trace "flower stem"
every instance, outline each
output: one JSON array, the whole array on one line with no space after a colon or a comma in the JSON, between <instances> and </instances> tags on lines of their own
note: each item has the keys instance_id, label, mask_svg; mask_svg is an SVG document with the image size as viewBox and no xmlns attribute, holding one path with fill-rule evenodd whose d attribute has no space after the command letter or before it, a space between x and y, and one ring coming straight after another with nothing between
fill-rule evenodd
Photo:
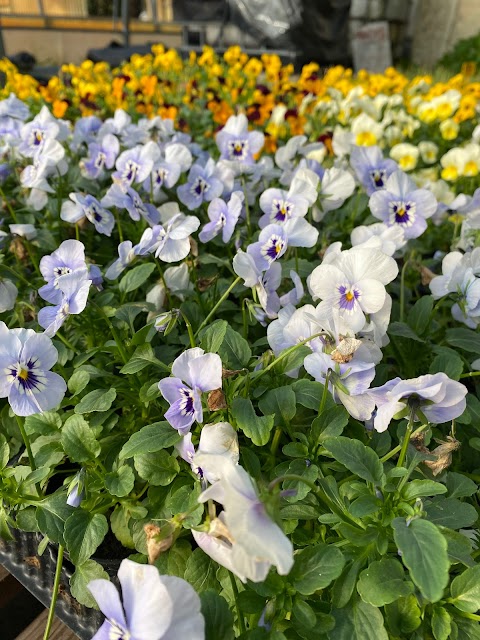
<instances>
[{"instance_id":1,"label":"flower stem","mask_svg":"<svg viewBox=\"0 0 480 640\"><path fill-rule=\"evenodd\" d=\"M189 337L191 347L194 348L196 347L196 343L191 324L186 315L180 310L180 313L185 323Z\"/></svg>"},{"instance_id":2,"label":"flower stem","mask_svg":"<svg viewBox=\"0 0 480 640\"><path fill-rule=\"evenodd\" d=\"M29 461L32 472L36 470L36 466L29 439L24 427L24 424L20 416L15 415L18 426L21 433L22 438L26 448Z\"/></svg>"},{"instance_id":3,"label":"flower stem","mask_svg":"<svg viewBox=\"0 0 480 640\"><path fill-rule=\"evenodd\" d=\"M480 376L480 371L473 371L475 372L471 372L464 374L460 375L460 379L469 378L477 376Z\"/></svg>"},{"instance_id":4,"label":"flower stem","mask_svg":"<svg viewBox=\"0 0 480 640\"><path fill-rule=\"evenodd\" d=\"M278 447L281 436L283 432L281 427L277 427L274 434L270 450L273 457L275 457Z\"/></svg>"},{"instance_id":5,"label":"flower stem","mask_svg":"<svg viewBox=\"0 0 480 640\"><path fill-rule=\"evenodd\" d=\"M399 452L401 451L402 447L402 445L397 445L396 447L379 459L383 463L385 462L394 456ZM428 424L424 424L419 427L410 435L410 439L414 436L420 433L426 429L428 428Z\"/></svg>"},{"instance_id":6,"label":"flower stem","mask_svg":"<svg viewBox=\"0 0 480 640\"><path fill-rule=\"evenodd\" d=\"M242 279L239 275L234 281L228 288L221 297L204 320L196 331L195 336L197 336L203 327L207 325L211 318L212 318L219 307L226 299L237 284L241 282Z\"/></svg>"},{"instance_id":7,"label":"flower stem","mask_svg":"<svg viewBox=\"0 0 480 640\"><path fill-rule=\"evenodd\" d=\"M253 379L257 380L266 373L270 370L277 364L286 357L295 351L300 347L306 344L315 338L326 334L322 331L311 336L299 342L293 346L286 349L279 354L268 366L263 369L259 371L254 372Z\"/></svg>"},{"instance_id":8,"label":"flower stem","mask_svg":"<svg viewBox=\"0 0 480 640\"><path fill-rule=\"evenodd\" d=\"M319 408L318 415L321 416L324 410L328 394L328 388L331 370L332 369L328 369L325 379L323 391Z\"/></svg>"},{"instance_id":9,"label":"flower stem","mask_svg":"<svg viewBox=\"0 0 480 640\"><path fill-rule=\"evenodd\" d=\"M235 577L232 572L228 571L229 575L234 597L236 609L237 609L238 620L241 636L246 632L246 628L244 618L238 603L238 595L239 595Z\"/></svg>"},{"instance_id":10,"label":"flower stem","mask_svg":"<svg viewBox=\"0 0 480 640\"><path fill-rule=\"evenodd\" d=\"M405 299L405 276L407 267L412 259L408 258L405 262L402 268L401 274L400 289L400 322L404 322Z\"/></svg>"},{"instance_id":11,"label":"flower stem","mask_svg":"<svg viewBox=\"0 0 480 640\"><path fill-rule=\"evenodd\" d=\"M115 341L119 352L125 365L128 361L128 357L123 347L123 345L118 333L114 326L107 315L105 313L103 309L96 303L92 301L93 306L98 309L102 317L108 325Z\"/></svg>"},{"instance_id":12,"label":"flower stem","mask_svg":"<svg viewBox=\"0 0 480 640\"><path fill-rule=\"evenodd\" d=\"M68 348L74 352L75 355L77 352L76 348L64 337L58 332L57 331L56 336L67 348Z\"/></svg>"},{"instance_id":13,"label":"flower stem","mask_svg":"<svg viewBox=\"0 0 480 640\"><path fill-rule=\"evenodd\" d=\"M55 576L54 581L52 597L50 605L48 617L46 626L43 638L43 640L48 640L53 622L55 614L55 607L58 595L59 587L60 583L63 560L64 551L64 547L60 544L58 548L58 552Z\"/></svg>"},{"instance_id":14,"label":"flower stem","mask_svg":"<svg viewBox=\"0 0 480 640\"><path fill-rule=\"evenodd\" d=\"M396 467L402 467L405 460L409 442L412 435L413 427L413 411L410 416L406 431L402 443L399 457L397 463Z\"/></svg>"}]
</instances>

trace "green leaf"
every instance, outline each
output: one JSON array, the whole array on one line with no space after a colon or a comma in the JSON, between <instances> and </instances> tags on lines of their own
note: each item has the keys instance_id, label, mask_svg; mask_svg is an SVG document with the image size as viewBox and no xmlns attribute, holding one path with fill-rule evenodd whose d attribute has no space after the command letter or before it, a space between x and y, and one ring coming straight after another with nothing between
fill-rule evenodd
<instances>
[{"instance_id":1,"label":"green leaf","mask_svg":"<svg viewBox=\"0 0 480 640\"><path fill-rule=\"evenodd\" d=\"M36 514L37 522L39 530L53 542L60 544L65 545L64 536L65 522L74 511L74 508L66 504L66 491L59 493L55 493L43 499L38 505Z\"/></svg>"},{"instance_id":2,"label":"green leaf","mask_svg":"<svg viewBox=\"0 0 480 640\"><path fill-rule=\"evenodd\" d=\"M161 369L166 370L167 368L155 355L150 344L142 344L141 346L137 347L129 361L120 369L120 373L125 374L133 374L137 373L150 365L155 365L160 367Z\"/></svg>"},{"instance_id":3,"label":"green leaf","mask_svg":"<svg viewBox=\"0 0 480 640\"><path fill-rule=\"evenodd\" d=\"M123 293L128 293L137 289L146 282L155 269L155 264L150 263L146 263L133 268L122 277L119 283L119 290Z\"/></svg>"},{"instance_id":4,"label":"green leaf","mask_svg":"<svg viewBox=\"0 0 480 640\"><path fill-rule=\"evenodd\" d=\"M224 340L229 324L224 320L217 320L206 328L201 335L201 346L205 352L212 353L217 353Z\"/></svg>"},{"instance_id":5,"label":"green leaf","mask_svg":"<svg viewBox=\"0 0 480 640\"><path fill-rule=\"evenodd\" d=\"M251 401L248 399L237 397L232 401L231 415L238 428L249 438L250 438L255 445L260 446L266 445L270 438L270 433L274 425L274 415L261 416L257 416L255 412Z\"/></svg>"},{"instance_id":6,"label":"green leaf","mask_svg":"<svg viewBox=\"0 0 480 640\"><path fill-rule=\"evenodd\" d=\"M318 476L318 467L314 465L307 466L306 461L302 459L298 459L291 462L286 473L300 476L313 483L315 482ZM295 480L285 480L283 483L283 490L293 490L297 493L293 496L286 498L288 502L294 503L304 499L311 490L309 486L303 482Z\"/></svg>"},{"instance_id":7,"label":"green leaf","mask_svg":"<svg viewBox=\"0 0 480 640\"><path fill-rule=\"evenodd\" d=\"M241 369L248 365L252 354L248 342L237 332L228 325L224 339L218 351L223 363L231 369L236 370Z\"/></svg>"},{"instance_id":8,"label":"green leaf","mask_svg":"<svg viewBox=\"0 0 480 640\"><path fill-rule=\"evenodd\" d=\"M477 521L478 514L474 506L454 498L446 498L440 497L425 505L425 509L428 519L437 525L448 527L455 530L471 526Z\"/></svg>"},{"instance_id":9,"label":"green leaf","mask_svg":"<svg viewBox=\"0 0 480 640\"><path fill-rule=\"evenodd\" d=\"M323 443L326 438L342 435L341 434L348 423L349 415L345 408L339 404L335 406L324 410L321 415L316 418L312 423L311 440L314 444Z\"/></svg>"},{"instance_id":10,"label":"green leaf","mask_svg":"<svg viewBox=\"0 0 480 640\"><path fill-rule=\"evenodd\" d=\"M445 372L452 380L459 380L464 368L464 361L456 354L439 354L432 360L429 370L430 375L440 372Z\"/></svg>"},{"instance_id":11,"label":"green leaf","mask_svg":"<svg viewBox=\"0 0 480 640\"><path fill-rule=\"evenodd\" d=\"M330 585L332 581L339 577L345 564L345 559L342 553L338 548L324 544L318 544L304 549L295 555L295 564L288 578L293 581L293 585L296 590L303 595L310 595L319 589L323 589Z\"/></svg>"},{"instance_id":12,"label":"green leaf","mask_svg":"<svg viewBox=\"0 0 480 640\"><path fill-rule=\"evenodd\" d=\"M284 425L288 425L296 413L296 396L291 386L283 386L270 390L262 396L259 402L259 407L263 414L269 416L274 413L275 418L275 422L279 422Z\"/></svg>"},{"instance_id":13,"label":"green leaf","mask_svg":"<svg viewBox=\"0 0 480 640\"><path fill-rule=\"evenodd\" d=\"M58 433L61 427L62 423L60 416L55 412L49 411L40 414L36 414L26 417L24 425L27 435L39 434L42 435L52 435Z\"/></svg>"},{"instance_id":14,"label":"green leaf","mask_svg":"<svg viewBox=\"0 0 480 640\"><path fill-rule=\"evenodd\" d=\"M340 609L347 605L351 598L354 591L358 575L363 563L361 558L350 563L344 570L339 578L335 582L332 589L332 603L335 608Z\"/></svg>"},{"instance_id":15,"label":"green leaf","mask_svg":"<svg viewBox=\"0 0 480 640\"><path fill-rule=\"evenodd\" d=\"M303 365L304 360L306 356L312 353L311 349L307 345L299 346L290 353L284 357L274 366L274 370L280 374L289 372L297 369Z\"/></svg>"},{"instance_id":16,"label":"green leaf","mask_svg":"<svg viewBox=\"0 0 480 640\"><path fill-rule=\"evenodd\" d=\"M112 531L115 536L123 546L130 549L134 549L135 545L128 525L131 515L126 505L117 505L112 513L110 517L110 523Z\"/></svg>"},{"instance_id":17,"label":"green leaf","mask_svg":"<svg viewBox=\"0 0 480 640\"><path fill-rule=\"evenodd\" d=\"M350 604L346 607L339 609L333 609L332 614L335 620L335 626L331 633L327 633L330 640L388 640L388 635L385 629L384 624L383 617L379 609L359 599Z\"/></svg>"},{"instance_id":18,"label":"green leaf","mask_svg":"<svg viewBox=\"0 0 480 640\"><path fill-rule=\"evenodd\" d=\"M235 636L233 628L233 616L225 599L214 591L209 589L200 593L201 605L201 611L205 621L205 640L234 640Z\"/></svg>"},{"instance_id":19,"label":"green leaf","mask_svg":"<svg viewBox=\"0 0 480 640\"><path fill-rule=\"evenodd\" d=\"M388 626L393 636L408 637L420 626L422 613L415 595L411 595L404 598L401 598L391 604L385 606L385 610Z\"/></svg>"},{"instance_id":20,"label":"green leaf","mask_svg":"<svg viewBox=\"0 0 480 640\"><path fill-rule=\"evenodd\" d=\"M174 457L169 455L166 451L161 450L154 453L141 454L134 457L134 464L137 471L142 478L149 481L150 484L156 486L165 486L170 484L174 479L180 470L178 462Z\"/></svg>"},{"instance_id":21,"label":"green leaf","mask_svg":"<svg viewBox=\"0 0 480 640\"><path fill-rule=\"evenodd\" d=\"M462 474L453 472L448 472L446 480L446 486L448 490L448 498L471 497L478 489L477 485L474 481Z\"/></svg>"},{"instance_id":22,"label":"green leaf","mask_svg":"<svg viewBox=\"0 0 480 640\"><path fill-rule=\"evenodd\" d=\"M394 336L398 337L407 338L419 342L423 343L425 341L419 337L411 327L405 323L401 322L392 322L389 326L387 332L390 336Z\"/></svg>"},{"instance_id":23,"label":"green leaf","mask_svg":"<svg viewBox=\"0 0 480 640\"><path fill-rule=\"evenodd\" d=\"M431 625L432 623L432 630L435 640L448 640L451 632L451 617L444 607L435 606L433 611Z\"/></svg>"},{"instance_id":24,"label":"green leaf","mask_svg":"<svg viewBox=\"0 0 480 640\"><path fill-rule=\"evenodd\" d=\"M4 469L7 465L10 458L10 449L5 437L0 432L0 469Z\"/></svg>"},{"instance_id":25,"label":"green leaf","mask_svg":"<svg viewBox=\"0 0 480 640\"><path fill-rule=\"evenodd\" d=\"M102 579L109 580L109 577L107 573L100 564L92 560L87 560L84 564L77 566L73 574L70 579L71 592L74 598L81 604L87 607L98 609L98 607L95 600L87 587L90 582L97 579Z\"/></svg>"},{"instance_id":26,"label":"green leaf","mask_svg":"<svg viewBox=\"0 0 480 640\"><path fill-rule=\"evenodd\" d=\"M90 374L86 371L81 369L77 369L72 375L68 381L68 388L73 397L79 394L88 384L90 380Z\"/></svg>"},{"instance_id":27,"label":"green leaf","mask_svg":"<svg viewBox=\"0 0 480 640\"><path fill-rule=\"evenodd\" d=\"M446 330L446 340L452 347L459 348L468 352L480 355L480 334L467 328L456 328Z\"/></svg>"},{"instance_id":28,"label":"green leaf","mask_svg":"<svg viewBox=\"0 0 480 640\"><path fill-rule=\"evenodd\" d=\"M446 528L440 527L442 535L446 538L448 546L447 550L449 559L452 564L457 563L461 563L468 567L476 565L471 555L473 550L472 543L468 537L456 531Z\"/></svg>"},{"instance_id":29,"label":"green leaf","mask_svg":"<svg viewBox=\"0 0 480 640\"><path fill-rule=\"evenodd\" d=\"M302 599L300 597L295 598L292 610L294 620L298 621L302 627L304 627L307 629L312 629L316 624L317 620L316 615L314 611L310 605Z\"/></svg>"},{"instance_id":30,"label":"green leaf","mask_svg":"<svg viewBox=\"0 0 480 640\"><path fill-rule=\"evenodd\" d=\"M446 493L447 489L443 484L430 480L420 480L416 479L409 482L404 488L402 492L403 497L407 500L412 500L418 497L429 496Z\"/></svg>"},{"instance_id":31,"label":"green leaf","mask_svg":"<svg viewBox=\"0 0 480 640\"><path fill-rule=\"evenodd\" d=\"M367 481L382 486L385 480L383 470L383 466L377 454L373 450L357 440L341 436L328 438L323 442L324 446L338 462L342 464L351 472Z\"/></svg>"},{"instance_id":32,"label":"green leaf","mask_svg":"<svg viewBox=\"0 0 480 640\"><path fill-rule=\"evenodd\" d=\"M433 309L434 301L432 295L425 295L418 300L408 314L407 321L411 328L419 335L425 334L430 324L430 319Z\"/></svg>"},{"instance_id":33,"label":"green leaf","mask_svg":"<svg viewBox=\"0 0 480 640\"><path fill-rule=\"evenodd\" d=\"M65 453L75 462L85 462L89 460L93 460L100 454L101 448L92 430L84 418L78 415L72 415L67 420L62 428L61 441Z\"/></svg>"},{"instance_id":34,"label":"green leaf","mask_svg":"<svg viewBox=\"0 0 480 640\"><path fill-rule=\"evenodd\" d=\"M123 446L118 456L122 459L127 459L139 454L152 453L172 446L181 440L181 435L167 422L163 421L150 424L144 427L130 437L128 441Z\"/></svg>"},{"instance_id":35,"label":"green leaf","mask_svg":"<svg viewBox=\"0 0 480 640\"><path fill-rule=\"evenodd\" d=\"M453 599L452 604L461 611L468 613L476 613L480 607L480 565L468 569L454 579L451 585L451 595Z\"/></svg>"},{"instance_id":36,"label":"green leaf","mask_svg":"<svg viewBox=\"0 0 480 640\"><path fill-rule=\"evenodd\" d=\"M123 497L129 494L133 489L135 481L135 476L133 470L127 465L121 465L116 471L105 474L105 486L109 493L118 497Z\"/></svg>"},{"instance_id":37,"label":"green leaf","mask_svg":"<svg viewBox=\"0 0 480 640\"><path fill-rule=\"evenodd\" d=\"M217 591L219 586L218 582L215 576L217 567L216 563L199 548L196 548L190 556L187 561L184 579L190 583L198 594L209 589L213 589Z\"/></svg>"},{"instance_id":38,"label":"green leaf","mask_svg":"<svg viewBox=\"0 0 480 640\"><path fill-rule=\"evenodd\" d=\"M64 537L71 560L76 565L81 565L88 560L102 542L109 529L106 517L102 514L94 514L77 508L74 513L66 520Z\"/></svg>"},{"instance_id":39,"label":"green leaf","mask_svg":"<svg viewBox=\"0 0 480 640\"><path fill-rule=\"evenodd\" d=\"M395 543L402 554L402 561L409 570L411 578L426 599L433 603L441 599L443 591L448 583L448 576L449 562L447 552L447 544L446 540L439 530L433 523L426 520L418 519L412 520L408 525L403 518L395 518L392 523Z\"/></svg>"},{"instance_id":40,"label":"green leaf","mask_svg":"<svg viewBox=\"0 0 480 640\"><path fill-rule=\"evenodd\" d=\"M302 379L296 381L291 385L296 397L296 403L313 410L318 411L323 391L323 385L315 381Z\"/></svg>"},{"instance_id":41,"label":"green leaf","mask_svg":"<svg viewBox=\"0 0 480 640\"><path fill-rule=\"evenodd\" d=\"M363 601L373 605L379 607L389 604L401 597L405 597L413 592L413 584L405 580L404 570L400 562L394 559L388 559L386 558L379 561L373 562L366 569L361 572L357 586L357 590Z\"/></svg>"},{"instance_id":42,"label":"green leaf","mask_svg":"<svg viewBox=\"0 0 480 640\"><path fill-rule=\"evenodd\" d=\"M109 390L99 389L92 391L85 395L75 407L74 412L77 414L83 414L93 412L101 412L108 411L116 397L116 392L115 388L110 388Z\"/></svg>"}]
</instances>

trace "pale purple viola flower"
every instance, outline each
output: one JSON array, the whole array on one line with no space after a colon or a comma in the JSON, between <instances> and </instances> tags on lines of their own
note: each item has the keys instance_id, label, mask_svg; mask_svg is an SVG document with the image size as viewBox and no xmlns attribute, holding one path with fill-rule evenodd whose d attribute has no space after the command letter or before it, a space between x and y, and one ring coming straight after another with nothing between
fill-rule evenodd
<instances>
[{"instance_id":1,"label":"pale purple viola flower","mask_svg":"<svg viewBox=\"0 0 480 640\"><path fill-rule=\"evenodd\" d=\"M369 205L372 215L381 220L388 226L399 225L404 231L405 238L410 239L419 237L427 228L427 221L437 210L437 201L432 192L427 189L418 189L413 181L403 171L395 171L388 177L385 189L373 193L370 198Z\"/></svg>"},{"instance_id":2,"label":"pale purple viola flower","mask_svg":"<svg viewBox=\"0 0 480 640\"><path fill-rule=\"evenodd\" d=\"M219 422L217 423L207 424L203 426L200 434L200 438L197 451L192 443L192 436L191 432L187 433L175 447L182 459L189 463L194 473L198 475L200 479L204 479L211 484L219 480L218 474L209 472L208 455L217 456L225 456L235 464L238 464L239 458L239 449L237 432L233 428L229 422ZM199 468L194 462L194 458L195 454L205 454L203 466ZM215 461L213 467L215 470Z\"/></svg>"},{"instance_id":3,"label":"pale purple viola flower","mask_svg":"<svg viewBox=\"0 0 480 640\"><path fill-rule=\"evenodd\" d=\"M351 241L352 247L377 248L384 252L387 256L393 256L396 251L404 247L407 241L404 235L403 229L398 226L389 227L383 223L375 223L367 226L359 226L353 229L351 233Z\"/></svg>"},{"instance_id":4,"label":"pale purple viola flower","mask_svg":"<svg viewBox=\"0 0 480 640\"><path fill-rule=\"evenodd\" d=\"M253 259L258 269L265 272L271 265L275 261L281 257L286 251L288 243L288 238L285 227L282 225L270 224L261 231L257 242L253 243L247 247L247 252Z\"/></svg>"},{"instance_id":5,"label":"pale purple viola flower","mask_svg":"<svg viewBox=\"0 0 480 640\"><path fill-rule=\"evenodd\" d=\"M203 422L203 411L201 397L201 393L221 388L222 384L222 363L220 358L217 354L205 353L203 349L196 347L187 350L176 359L172 366L173 378L165 378L159 382L158 386L163 396L171 406L165 414L165 419L183 435L189 432L191 426L196 420L199 424Z\"/></svg>"},{"instance_id":6,"label":"pale purple viola flower","mask_svg":"<svg viewBox=\"0 0 480 640\"><path fill-rule=\"evenodd\" d=\"M278 262L274 262L261 276L256 286L256 290L259 302L261 306L255 313L256 320L265 327L267 323L266 320L269 319L271 320L276 318L281 307L280 300L277 291L281 283L282 275L282 270L281 266Z\"/></svg>"},{"instance_id":7,"label":"pale purple viola flower","mask_svg":"<svg viewBox=\"0 0 480 640\"><path fill-rule=\"evenodd\" d=\"M230 116L225 125L216 135L216 142L221 154L221 159L232 161L240 165L251 165L255 163L254 156L260 151L264 144L264 134L258 131L249 131L247 117L243 114L236 116Z\"/></svg>"},{"instance_id":8,"label":"pale purple viola flower","mask_svg":"<svg viewBox=\"0 0 480 640\"><path fill-rule=\"evenodd\" d=\"M18 147L18 151L22 156L34 158L37 157L42 153L45 140L50 139L57 139L60 134L60 128L58 123L51 115L46 106L44 106L39 114L31 121L23 125L21 131L21 142ZM45 116L48 113L50 117Z\"/></svg>"},{"instance_id":9,"label":"pale purple viola flower","mask_svg":"<svg viewBox=\"0 0 480 640\"><path fill-rule=\"evenodd\" d=\"M318 176L314 173L307 169L300 169L295 175L288 191L272 188L268 189L261 194L259 203L264 215L260 218L259 223L260 229L270 223L279 224L287 223L290 219L299 217L303 218L317 198L317 188L319 181Z\"/></svg>"},{"instance_id":10,"label":"pale purple viola flower","mask_svg":"<svg viewBox=\"0 0 480 640\"><path fill-rule=\"evenodd\" d=\"M198 162L193 165L189 171L187 183L177 188L177 194L180 201L190 210L194 210L201 206L202 202L209 202L221 196L224 190L223 182L216 176L216 166L213 159L210 157L204 166Z\"/></svg>"},{"instance_id":11,"label":"pale purple viola flower","mask_svg":"<svg viewBox=\"0 0 480 640\"><path fill-rule=\"evenodd\" d=\"M50 337L54 336L70 315L76 315L81 313L85 308L87 301L90 288L92 282L88 276L88 269L73 272L59 277L57 283L58 288L62 295L62 300L58 305L51 307L45 307L39 310L37 321L45 330L45 334Z\"/></svg>"},{"instance_id":12,"label":"pale purple viola flower","mask_svg":"<svg viewBox=\"0 0 480 640\"><path fill-rule=\"evenodd\" d=\"M115 182L109 189L101 201L101 205L106 207L115 206L118 208L127 210L132 220L138 221L143 217L151 227L152 226L159 223L160 219L160 215L156 207L148 203L144 203L138 193L131 187L123 186Z\"/></svg>"},{"instance_id":13,"label":"pale purple viola flower","mask_svg":"<svg viewBox=\"0 0 480 640\"><path fill-rule=\"evenodd\" d=\"M16 299L18 294L18 290L14 283L8 279L0 277L0 313L13 309L15 304Z\"/></svg>"},{"instance_id":14,"label":"pale purple viola flower","mask_svg":"<svg viewBox=\"0 0 480 640\"><path fill-rule=\"evenodd\" d=\"M308 287L314 299L322 299L333 308L338 309L343 320L354 334L362 330L366 323L365 314L371 314L379 311L384 304L387 294L384 286L392 281L398 273L398 266L395 260L377 249L353 248L324 258L324 262L313 270L307 281Z\"/></svg>"},{"instance_id":15,"label":"pale purple viola flower","mask_svg":"<svg viewBox=\"0 0 480 640\"><path fill-rule=\"evenodd\" d=\"M89 145L96 142L98 132L102 124L101 119L93 115L83 117L76 121L74 128L72 142L72 149L76 151L80 148L82 144Z\"/></svg>"},{"instance_id":16,"label":"pale purple viola flower","mask_svg":"<svg viewBox=\"0 0 480 640\"><path fill-rule=\"evenodd\" d=\"M75 223L86 218L93 224L99 233L107 236L111 235L115 222L113 214L102 206L100 202L92 195L84 195L80 193L69 193L70 201L63 202L60 215L61 219L68 222Z\"/></svg>"},{"instance_id":17,"label":"pale purple viola flower","mask_svg":"<svg viewBox=\"0 0 480 640\"><path fill-rule=\"evenodd\" d=\"M231 196L228 203L219 198L213 199L208 208L208 215L210 222L205 225L199 234L199 238L201 242L208 242L222 232L222 241L227 244L232 236L239 218L241 214L244 200L244 195L242 191L234 191Z\"/></svg>"},{"instance_id":18,"label":"pale purple viola flower","mask_svg":"<svg viewBox=\"0 0 480 640\"><path fill-rule=\"evenodd\" d=\"M13 93L10 93L7 99L0 100L0 118L8 117L22 121L25 121L30 115L29 107Z\"/></svg>"},{"instance_id":19,"label":"pale purple viola flower","mask_svg":"<svg viewBox=\"0 0 480 640\"><path fill-rule=\"evenodd\" d=\"M126 113L123 109L116 109L113 117L104 121L98 132L98 139L101 140L106 134L111 133L120 138L124 146L128 148L147 142L149 137L147 132L142 128L132 122L131 116Z\"/></svg>"},{"instance_id":20,"label":"pale purple viola flower","mask_svg":"<svg viewBox=\"0 0 480 640\"><path fill-rule=\"evenodd\" d=\"M64 241L53 253L42 257L39 266L41 274L48 283L39 289L39 295L45 300L53 304L59 304L62 299L62 293L58 286L58 279L62 276L80 270L86 269L85 250L83 243L74 239Z\"/></svg>"},{"instance_id":21,"label":"pale purple viola flower","mask_svg":"<svg viewBox=\"0 0 480 640\"><path fill-rule=\"evenodd\" d=\"M91 640L177 640L182 637L191 640L205 640L205 621L201 612L200 598L191 586L184 580L175 576L161 576L155 566L139 564L127 559L123 559L118 572L118 577L122 590L123 606L117 589L109 580L99 579L91 581L87 585L106 619Z\"/></svg>"},{"instance_id":22,"label":"pale purple viola flower","mask_svg":"<svg viewBox=\"0 0 480 640\"><path fill-rule=\"evenodd\" d=\"M13 412L20 416L27 416L53 409L59 405L63 398L67 389L66 384L62 377L50 370L57 361L58 353L49 337L44 334L38 334L30 329L8 329L4 323L0 321L0 398L7 398Z\"/></svg>"},{"instance_id":23,"label":"pale purple viola flower","mask_svg":"<svg viewBox=\"0 0 480 640\"><path fill-rule=\"evenodd\" d=\"M350 159L350 163L355 172L357 178L365 189L368 196L377 191L385 188L387 180L391 174L399 168L397 163L393 160L388 158L384 158L381 149L377 146L354 146L351 152Z\"/></svg>"},{"instance_id":24,"label":"pale purple viola flower","mask_svg":"<svg viewBox=\"0 0 480 640\"><path fill-rule=\"evenodd\" d=\"M305 159L308 154L315 153L325 154L326 149L322 142L308 143L307 137L303 135L297 135L290 138L284 146L279 147L275 153L275 162L283 171L281 179L281 184L289 184L295 171L296 166L299 166L301 161Z\"/></svg>"},{"instance_id":25,"label":"pale purple viola flower","mask_svg":"<svg viewBox=\"0 0 480 640\"><path fill-rule=\"evenodd\" d=\"M161 157L154 163L151 174L145 180L143 184L143 189L148 193L152 192L153 198L155 202L159 201L163 194L162 188L172 188L178 181L180 175L190 169L192 162L192 155L188 147L180 143L172 143L170 142L160 146Z\"/></svg>"},{"instance_id":26,"label":"pale purple viola flower","mask_svg":"<svg viewBox=\"0 0 480 640\"><path fill-rule=\"evenodd\" d=\"M115 164L117 171L112 174L112 179L117 182L129 187L135 182L140 183L144 181L150 174L153 168L154 164L160 157L160 150L158 144L152 141L148 141L145 145L138 145L133 148L123 151L118 157Z\"/></svg>"},{"instance_id":27,"label":"pale purple viola flower","mask_svg":"<svg viewBox=\"0 0 480 640\"><path fill-rule=\"evenodd\" d=\"M244 469L224 456L212 456L198 453L194 458L194 463L200 467L207 462L210 472L215 472L220 479L201 494L198 500L203 503L212 500L223 505L224 512L214 521L207 534L198 535L199 531L192 533L201 548L216 561L228 568L244 582L248 579L257 582L265 580L271 566L275 566L280 575L288 575L294 563L292 544L279 527L270 517L264 504L260 499L252 479ZM223 540L223 544L219 548L218 543Z\"/></svg>"},{"instance_id":28,"label":"pale purple viola flower","mask_svg":"<svg viewBox=\"0 0 480 640\"><path fill-rule=\"evenodd\" d=\"M165 262L176 262L184 259L190 252L190 241L189 236L200 227L200 220L194 216L187 216L180 212L177 203L167 203L160 207L160 215L163 226L160 235L160 241L157 246L154 256Z\"/></svg>"},{"instance_id":29,"label":"pale purple viola flower","mask_svg":"<svg viewBox=\"0 0 480 640\"><path fill-rule=\"evenodd\" d=\"M253 256L239 249L233 260L233 268L235 273L239 276L244 279L244 286L248 288L253 288L258 284L262 276L262 269L259 268Z\"/></svg>"},{"instance_id":30,"label":"pale purple viola flower","mask_svg":"<svg viewBox=\"0 0 480 640\"><path fill-rule=\"evenodd\" d=\"M374 423L375 430L382 432L387 429L392 419L398 414L402 417L411 415L414 421L423 421L423 415L431 424L441 424L455 419L462 415L466 407L466 400L467 388L459 382L452 380L443 372L433 374L427 374L414 379L404 380L397 378L388 382L384 385L370 390L369 395L374 401L377 407ZM418 416L417 412L421 412L422 416Z\"/></svg>"},{"instance_id":31,"label":"pale purple viola flower","mask_svg":"<svg viewBox=\"0 0 480 640\"><path fill-rule=\"evenodd\" d=\"M109 280L113 280L119 277L119 276L135 258L136 256L132 242L127 240L122 242L118 246L118 252L119 258L117 259L110 265L105 273L105 278Z\"/></svg>"},{"instance_id":32,"label":"pale purple viola flower","mask_svg":"<svg viewBox=\"0 0 480 640\"><path fill-rule=\"evenodd\" d=\"M112 134L106 134L99 142L95 141L88 144L88 157L80 161L80 168L83 176L89 179L95 180L103 176L106 168L111 169L115 164L119 152L120 146L117 137Z\"/></svg>"}]
</instances>

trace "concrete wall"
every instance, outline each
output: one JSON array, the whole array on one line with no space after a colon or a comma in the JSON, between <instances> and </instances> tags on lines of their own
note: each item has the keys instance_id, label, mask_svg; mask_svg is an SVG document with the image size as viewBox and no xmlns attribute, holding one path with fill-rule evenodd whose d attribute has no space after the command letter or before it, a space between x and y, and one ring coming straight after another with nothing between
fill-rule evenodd
<instances>
[{"instance_id":1,"label":"concrete wall","mask_svg":"<svg viewBox=\"0 0 480 640\"><path fill-rule=\"evenodd\" d=\"M480 0L418 0L414 29L412 51L413 62L424 67L430 68L448 51L452 49L456 42L462 39L470 37L480 32Z\"/></svg>"},{"instance_id":2,"label":"concrete wall","mask_svg":"<svg viewBox=\"0 0 480 640\"><path fill-rule=\"evenodd\" d=\"M66 31L6 29L2 31L6 55L10 56L22 51L26 51L34 55L40 65L59 65L63 63L70 63L79 64L84 60L89 49L106 47L113 40L123 43L122 33L101 33ZM130 45L153 43L162 43L167 47L178 47L181 43L181 36L166 34L150 34L131 34Z\"/></svg>"}]
</instances>

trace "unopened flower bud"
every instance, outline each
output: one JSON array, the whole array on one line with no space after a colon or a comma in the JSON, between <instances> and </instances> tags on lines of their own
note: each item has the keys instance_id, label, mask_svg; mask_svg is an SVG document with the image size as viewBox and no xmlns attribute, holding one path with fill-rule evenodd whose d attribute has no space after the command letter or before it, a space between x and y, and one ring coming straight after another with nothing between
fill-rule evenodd
<instances>
[{"instance_id":1,"label":"unopened flower bud","mask_svg":"<svg viewBox=\"0 0 480 640\"><path fill-rule=\"evenodd\" d=\"M154 324L156 331L162 333L166 336L172 331L178 319L179 315L179 309L172 309L172 310L161 314L156 318Z\"/></svg>"},{"instance_id":2,"label":"unopened flower bud","mask_svg":"<svg viewBox=\"0 0 480 640\"><path fill-rule=\"evenodd\" d=\"M66 501L68 505L76 508L80 505L85 495L85 470L82 468L75 476L69 485L67 491L67 501Z\"/></svg>"}]
</instances>

